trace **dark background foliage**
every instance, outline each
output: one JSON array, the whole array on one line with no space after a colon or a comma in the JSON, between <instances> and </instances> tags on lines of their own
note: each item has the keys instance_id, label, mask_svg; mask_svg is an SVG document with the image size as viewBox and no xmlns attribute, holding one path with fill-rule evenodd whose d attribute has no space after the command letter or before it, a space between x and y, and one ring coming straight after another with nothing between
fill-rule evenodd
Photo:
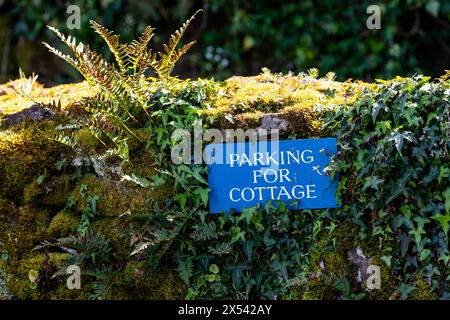
<instances>
[{"instance_id":1,"label":"dark background foliage","mask_svg":"<svg viewBox=\"0 0 450 320\"><path fill-rule=\"evenodd\" d=\"M248 75L259 73L261 67L266 66L273 71L292 71L296 73L317 66L322 73L335 71L340 81L348 78L370 80L377 78L388 78L396 75L409 76L419 72L438 77L450 64L450 2L433 0L351 1L285 1L195 0L148 1L134 0L80 0L66 1L22 0L14 1L2 0L0 4L0 81L16 78L20 67L27 73L38 72L40 81L49 85L60 82L67 82L81 79L74 70L47 52L40 42L57 43L55 37L44 28L46 24L54 26L99 50L104 49L100 39L89 27L89 20L93 19L121 34L121 41L130 41L149 24L158 29L152 44L163 43L171 32L176 28L198 8L204 9L187 34L184 41L199 40L190 55L181 60L175 73L183 77L213 77L223 79L235 74ZM367 15L366 10L370 4L379 4L382 10L380 30L369 30L366 26ZM70 4L77 4L81 10L81 30L67 30L66 21L69 15L65 12Z\"/></svg>"}]
</instances>

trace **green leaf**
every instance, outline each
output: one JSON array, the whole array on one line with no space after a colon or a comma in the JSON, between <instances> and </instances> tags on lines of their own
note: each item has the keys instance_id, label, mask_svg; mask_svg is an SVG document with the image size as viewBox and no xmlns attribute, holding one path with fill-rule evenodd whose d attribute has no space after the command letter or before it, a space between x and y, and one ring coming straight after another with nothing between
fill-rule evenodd
<instances>
[{"instance_id":1,"label":"green leaf","mask_svg":"<svg viewBox=\"0 0 450 320\"><path fill-rule=\"evenodd\" d=\"M430 2L429 0L425 6L426 11L430 13L432 16L437 17L438 17L439 13L440 6L440 2L436 0L431 0Z\"/></svg>"},{"instance_id":2,"label":"green leaf","mask_svg":"<svg viewBox=\"0 0 450 320\"><path fill-rule=\"evenodd\" d=\"M148 188L150 186L150 182L146 179L141 177L136 176L134 173L130 176L131 175L124 175L121 177L121 181L130 181L134 183L139 185L144 188Z\"/></svg>"},{"instance_id":3,"label":"green leaf","mask_svg":"<svg viewBox=\"0 0 450 320\"><path fill-rule=\"evenodd\" d=\"M38 176L37 180L36 181L38 185L40 185L44 182L47 177L48 176L47 171L48 170L44 169L44 173Z\"/></svg>"},{"instance_id":4,"label":"green leaf","mask_svg":"<svg viewBox=\"0 0 450 320\"><path fill-rule=\"evenodd\" d=\"M175 196L175 201L176 199L179 203L181 208L184 209L186 205L187 198L186 194L182 193L180 193Z\"/></svg>"},{"instance_id":5,"label":"green leaf","mask_svg":"<svg viewBox=\"0 0 450 320\"><path fill-rule=\"evenodd\" d=\"M193 265L192 261L188 259L189 260L179 260L178 263L178 267L177 269L179 273L180 277L185 283L189 285L189 282L191 275L192 277Z\"/></svg>"},{"instance_id":6,"label":"green leaf","mask_svg":"<svg viewBox=\"0 0 450 320\"><path fill-rule=\"evenodd\" d=\"M200 188L196 188L193 193L200 196L200 198L202 202L205 207L208 205L209 196L209 192L212 190L208 188L204 188L198 187Z\"/></svg>"},{"instance_id":7,"label":"green leaf","mask_svg":"<svg viewBox=\"0 0 450 320\"><path fill-rule=\"evenodd\" d=\"M450 218L450 213L446 213L445 215L438 213L431 217L435 220L438 221L443 230L446 237L448 239L449 224Z\"/></svg>"},{"instance_id":8,"label":"green leaf","mask_svg":"<svg viewBox=\"0 0 450 320\"><path fill-rule=\"evenodd\" d=\"M443 194L445 201L445 210L447 214L450 214L450 187L446 189L443 193Z\"/></svg>"},{"instance_id":9,"label":"green leaf","mask_svg":"<svg viewBox=\"0 0 450 320\"><path fill-rule=\"evenodd\" d=\"M118 153L120 157L124 160L128 160L129 158L129 148L127 143L125 142L127 141L120 141L117 146L118 150Z\"/></svg>"},{"instance_id":10,"label":"green leaf","mask_svg":"<svg viewBox=\"0 0 450 320\"><path fill-rule=\"evenodd\" d=\"M377 102L373 105L372 112L372 120L374 124L375 122L380 110L382 109L386 111L388 110L387 106L386 105L382 103Z\"/></svg>"},{"instance_id":11,"label":"green leaf","mask_svg":"<svg viewBox=\"0 0 450 320\"><path fill-rule=\"evenodd\" d=\"M392 132L390 136L385 140L389 142L392 141L393 141L398 152L401 154L401 152L403 145L405 139L409 141L412 141L412 138L410 132L406 131L402 133L401 133L396 130L397 131Z\"/></svg>"},{"instance_id":12,"label":"green leaf","mask_svg":"<svg viewBox=\"0 0 450 320\"><path fill-rule=\"evenodd\" d=\"M219 267L215 264L211 264L209 267L209 271L212 273L216 274L219 273Z\"/></svg>"},{"instance_id":13,"label":"green leaf","mask_svg":"<svg viewBox=\"0 0 450 320\"><path fill-rule=\"evenodd\" d=\"M392 256L381 256L380 259L381 260L390 268L391 264Z\"/></svg>"},{"instance_id":14,"label":"green leaf","mask_svg":"<svg viewBox=\"0 0 450 320\"><path fill-rule=\"evenodd\" d=\"M411 238L404 233L401 233L399 237L400 241L401 249L401 253L402 257L406 257L405 256L409 247L410 241L411 243Z\"/></svg>"},{"instance_id":15,"label":"green leaf","mask_svg":"<svg viewBox=\"0 0 450 320\"><path fill-rule=\"evenodd\" d=\"M384 182L384 179L381 179L376 176L370 176L366 178L363 186L363 190L367 190L369 187L373 189L378 191L379 190L378 186Z\"/></svg>"}]
</instances>

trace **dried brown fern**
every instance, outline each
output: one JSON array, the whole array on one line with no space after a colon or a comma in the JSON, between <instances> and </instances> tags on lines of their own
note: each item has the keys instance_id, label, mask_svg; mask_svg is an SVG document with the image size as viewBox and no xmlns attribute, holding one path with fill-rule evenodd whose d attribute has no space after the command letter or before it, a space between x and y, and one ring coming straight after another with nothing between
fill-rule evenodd
<instances>
[{"instance_id":1,"label":"dried brown fern","mask_svg":"<svg viewBox=\"0 0 450 320\"><path fill-rule=\"evenodd\" d=\"M148 44L154 35L154 28L150 26L146 27L144 31L140 37L128 44L120 44L118 35L94 21L90 22L91 26L104 40L113 54L118 67L118 69L112 64L110 64L102 57L93 51L88 46L81 43L77 43L75 38L70 36L67 37L54 27L48 26L69 48L73 52L74 58L58 50L46 43L43 43L50 51L63 59L79 70L80 73L90 82L100 85L102 89L110 92L117 87L113 82L120 82L118 87L123 87L125 83L129 84L129 89L135 87L134 80L139 83L145 71L151 68L155 71L161 81L169 79L174 67L176 63L193 45L195 41L190 42L179 48L178 47L183 36L188 27L195 17L202 10L198 10L195 14L188 19L175 33L170 36L168 44L163 44L163 51L155 52L148 48Z\"/></svg>"},{"instance_id":2,"label":"dried brown fern","mask_svg":"<svg viewBox=\"0 0 450 320\"><path fill-rule=\"evenodd\" d=\"M116 145L118 154L124 159L128 157L128 147L125 136L125 132L137 138L128 124L130 120L136 123L143 120L141 116L144 112L150 119L147 109L151 107L148 103L148 96L154 88L151 84L158 81L166 84L173 79L171 73L177 61L191 48L195 41L178 48L181 40L190 23L201 10L199 10L170 36L168 44L163 44L163 52L154 52L147 47L154 34L154 28L150 26L146 27L143 33L135 40L128 44L120 44L118 35L94 21L90 22L91 26L104 40L113 54L116 63L110 63L99 54L91 50L89 46L82 43L78 43L74 37L66 36L54 27L48 26L72 52L73 56L65 54L46 43L43 43L50 51L66 61L77 69L90 84L99 88L100 92L96 99L99 103L91 108L93 112L90 119L83 123L82 127L88 127L95 136L99 138L105 136ZM67 136L58 134L55 140L71 145L75 143L73 135ZM150 69L157 73L157 78L145 77L145 72Z\"/></svg>"}]
</instances>

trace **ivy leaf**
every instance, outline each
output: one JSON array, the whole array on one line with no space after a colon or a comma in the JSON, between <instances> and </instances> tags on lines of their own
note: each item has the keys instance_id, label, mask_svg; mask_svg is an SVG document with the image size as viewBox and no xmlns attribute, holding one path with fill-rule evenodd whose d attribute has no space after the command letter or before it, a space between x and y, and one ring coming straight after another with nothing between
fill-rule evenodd
<instances>
[{"instance_id":1,"label":"ivy leaf","mask_svg":"<svg viewBox=\"0 0 450 320\"><path fill-rule=\"evenodd\" d=\"M410 243L412 241L411 237L410 237L406 234L405 233L401 233L399 237L400 241L401 249L401 253L402 257L405 257L406 254Z\"/></svg>"},{"instance_id":2,"label":"ivy leaf","mask_svg":"<svg viewBox=\"0 0 450 320\"><path fill-rule=\"evenodd\" d=\"M186 194L182 193L175 195L175 201L176 199L179 203L181 208L184 209L186 204L187 199Z\"/></svg>"},{"instance_id":3,"label":"ivy leaf","mask_svg":"<svg viewBox=\"0 0 450 320\"><path fill-rule=\"evenodd\" d=\"M450 187L446 189L443 193L443 194L445 201L445 210L448 215L450 212Z\"/></svg>"},{"instance_id":4,"label":"ivy leaf","mask_svg":"<svg viewBox=\"0 0 450 320\"><path fill-rule=\"evenodd\" d=\"M195 189L193 193L200 196L200 198L202 202L205 207L208 205L209 193L212 190L208 188L203 188L199 187Z\"/></svg>"},{"instance_id":5,"label":"ivy leaf","mask_svg":"<svg viewBox=\"0 0 450 320\"><path fill-rule=\"evenodd\" d=\"M401 133L396 130L397 131L392 132L390 136L388 137L387 137L386 141L394 141L397 151L401 154L401 152L403 145L405 139L411 142L412 141L412 137L410 132L408 131Z\"/></svg>"},{"instance_id":6,"label":"ivy leaf","mask_svg":"<svg viewBox=\"0 0 450 320\"><path fill-rule=\"evenodd\" d=\"M240 231L242 230L238 227L235 226L231 227L232 237L231 242L233 243L241 239L241 240L245 241L245 231Z\"/></svg>"},{"instance_id":7,"label":"ivy leaf","mask_svg":"<svg viewBox=\"0 0 450 320\"><path fill-rule=\"evenodd\" d=\"M402 300L406 300L411 292L415 290L414 286L408 285L401 283L399 287L399 289L401 294L401 298Z\"/></svg>"},{"instance_id":8,"label":"ivy leaf","mask_svg":"<svg viewBox=\"0 0 450 320\"><path fill-rule=\"evenodd\" d=\"M440 6L440 2L436 0L431 0L430 2L429 0L425 6L426 11L430 13L433 17L438 17L439 13Z\"/></svg>"},{"instance_id":9,"label":"ivy leaf","mask_svg":"<svg viewBox=\"0 0 450 320\"><path fill-rule=\"evenodd\" d=\"M247 261L250 262L252 261L253 254L253 250L254 242L252 241L246 241L244 244L244 252L247 258Z\"/></svg>"},{"instance_id":10,"label":"ivy leaf","mask_svg":"<svg viewBox=\"0 0 450 320\"><path fill-rule=\"evenodd\" d=\"M419 229L416 229L409 231L409 234L413 235L415 240L415 242L417 245L417 247L420 243L422 238L422 235L426 233L423 229L417 228Z\"/></svg>"},{"instance_id":11,"label":"ivy leaf","mask_svg":"<svg viewBox=\"0 0 450 320\"><path fill-rule=\"evenodd\" d=\"M391 264L392 256L381 256L380 259L381 260L390 268Z\"/></svg>"},{"instance_id":12,"label":"ivy leaf","mask_svg":"<svg viewBox=\"0 0 450 320\"><path fill-rule=\"evenodd\" d=\"M420 261L424 261L431 253L432 252L428 249L423 249L420 253L419 259Z\"/></svg>"},{"instance_id":13,"label":"ivy leaf","mask_svg":"<svg viewBox=\"0 0 450 320\"><path fill-rule=\"evenodd\" d=\"M370 176L365 179L365 182L363 186L363 190L367 190L369 187L373 189L379 191L378 186L385 181L384 179L380 179L376 176Z\"/></svg>"},{"instance_id":14,"label":"ivy leaf","mask_svg":"<svg viewBox=\"0 0 450 320\"><path fill-rule=\"evenodd\" d=\"M382 109L386 111L388 110L387 106L386 105L382 103L377 102L373 105L372 112L372 120L374 124L375 122L380 110Z\"/></svg>"},{"instance_id":15,"label":"ivy leaf","mask_svg":"<svg viewBox=\"0 0 450 320\"><path fill-rule=\"evenodd\" d=\"M432 216L432 220L433 219L439 222L445 234L445 236L448 242L448 234L450 218L450 213L446 213L445 216L439 213Z\"/></svg>"}]
</instances>

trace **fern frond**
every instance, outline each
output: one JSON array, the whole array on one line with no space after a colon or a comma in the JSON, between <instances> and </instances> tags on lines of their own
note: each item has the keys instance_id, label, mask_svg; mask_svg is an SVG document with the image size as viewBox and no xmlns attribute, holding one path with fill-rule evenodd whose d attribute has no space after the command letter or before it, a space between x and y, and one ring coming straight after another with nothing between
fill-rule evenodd
<instances>
[{"instance_id":1,"label":"fern frond","mask_svg":"<svg viewBox=\"0 0 450 320\"><path fill-rule=\"evenodd\" d=\"M77 52L77 49L76 38L71 36L70 35L66 37L65 35L56 28L51 26L47 26L47 28L57 35L61 40L64 43L75 53Z\"/></svg>"},{"instance_id":2,"label":"fern frond","mask_svg":"<svg viewBox=\"0 0 450 320\"><path fill-rule=\"evenodd\" d=\"M62 144L67 146L74 149L77 143L76 139L73 133L69 135L65 135L60 132L55 133L50 139L51 140Z\"/></svg>"},{"instance_id":3,"label":"fern frond","mask_svg":"<svg viewBox=\"0 0 450 320\"><path fill-rule=\"evenodd\" d=\"M164 52L160 52L158 53L161 59L153 66L162 79L169 77L173 69L175 64L179 59L195 42L192 42L184 46L179 50L177 52L177 47L180 41L191 22L192 22L198 13L202 11L201 9L195 12L190 18L183 23L183 25L170 36L168 45L163 44Z\"/></svg>"},{"instance_id":4,"label":"fern frond","mask_svg":"<svg viewBox=\"0 0 450 320\"><path fill-rule=\"evenodd\" d=\"M126 46L126 50L129 58L132 62L132 67L135 72L137 71L137 68L141 66L140 60L145 58L141 56L146 52L146 56L151 55L151 50L147 54L147 46L150 40L153 38L154 34L153 31L155 30L152 26L147 26L141 36L137 40L133 40L132 43Z\"/></svg>"},{"instance_id":5,"label":"fern frond","mask_svg":"<svg viewBox=\"0 0 450 320\"><path fill-rule=\"evenodd\" d=\"M110 64L101 56L90 49L89 46L83 46L82 50L82 54L83 53L78 61L79 66L78 68L88 81L89 82L93 82L97 85L104 91L111 93L114 89L117 82L116 81L119 77L118 73L114 66Z\"/></svg>"},{"instance_id":6,"label":"fern frond","mask_svg":"<svg viewBox=\"0 0 450 320\"><path fill-rule=\"evenodd\" d=\"M126 46L119 44L119 36L114 34L114 33L96 22L92 20L90 22L91 26L104 40L107 44L110 50L113 54L119 66L121 72L124 74L126 73L126 61L127 57Z\"/></svg>"},{"instance_id":7,"label":"fern frond","mask_svg":"<svg viewBox=\"0 0 450 320\"><path fill-rule=\"evenodd\" d=\"M192 239L197 240L206 240L217 239L218 235L216 225L213 221L209 223L204 223L199 225L195 225L193 228L194 230L190 235Z\"/></svg>"},{"instance_id":8,"label":"fern frond","mask_svg":"<svg viewBox=\"0 0 450 320\"><path fill-rule=\"evenodd\" d=\"M61 58L73 66L78 69L78 66L76 61L68 55L63 53L45 42L43 42L43 45L48 48L50 52Z\"/></svg>"}]
</instances>

